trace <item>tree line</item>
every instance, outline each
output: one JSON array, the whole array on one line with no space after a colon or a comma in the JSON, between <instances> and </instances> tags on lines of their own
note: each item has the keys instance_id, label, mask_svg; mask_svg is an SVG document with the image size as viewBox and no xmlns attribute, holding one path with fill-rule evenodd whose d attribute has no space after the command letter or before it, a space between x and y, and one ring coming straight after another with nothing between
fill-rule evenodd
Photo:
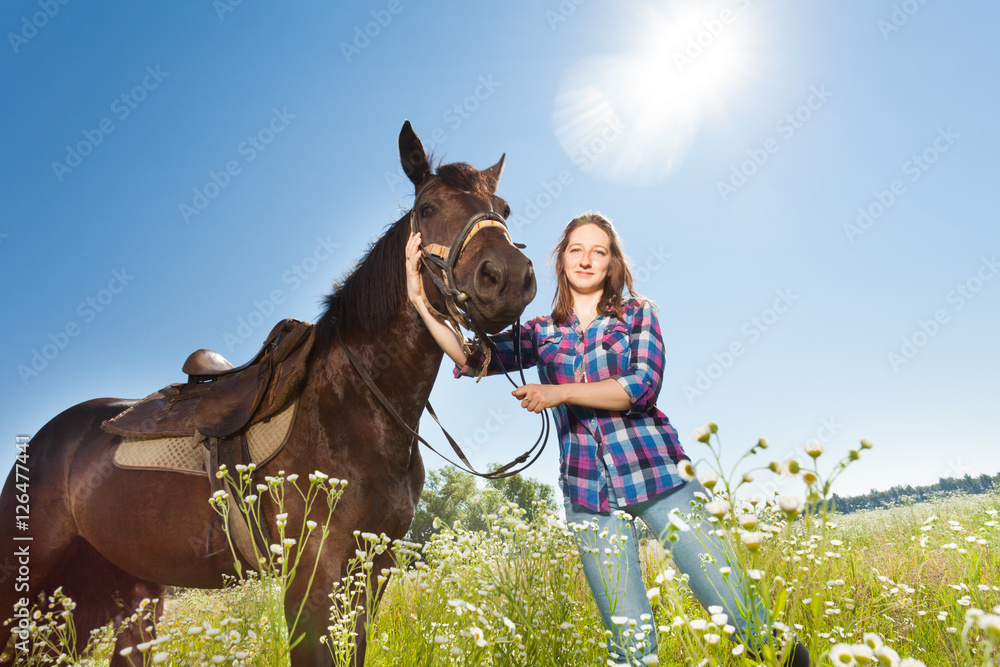
<instances>
[{"instance_id":1,"label":"tree line","mask_svg":"<svg viewBox=\"0 0 1000 667\"><path fill-rule=\"evenodd\" d=\"M937 483L925 486L897 485L883 491L873 490L866 494L846 497L833 493L834 508L837 512L846 513L862 510L868 510L929 501L944 495L958 492L973 495L991 492L1000 488L1000 473L994 476L983 474L975 478L967 474L961 478L940 478Z\"/></svg>"},{"instance_id":2,"label":"tree line","mask_svg":"<svg viewBox=\"0 0 1000 667\"><path fill-rule=\"evenodd\" d=\"M451 526L458 522L467 529L479 531L488 529L488 515L496 512L501 506L512 503L524 510L525 521L530 521L542 512L557 510L554 488L547 484L518 474L504 479L487 480L482 489L474 476L452 467L445 467L428 473L407 539L419 543L424 543L443 526ZM899 485L881 491L873 490L866 494L851 496L833 495L833 510L844 514L862 510L870 510L929 501L951 493L979 494L1000 491L1000 473L994 476L987 475L941 478L937 483L925 486ZM491 471L499 467L495 464L489 467Z\"/></svg>"}]
</instances>

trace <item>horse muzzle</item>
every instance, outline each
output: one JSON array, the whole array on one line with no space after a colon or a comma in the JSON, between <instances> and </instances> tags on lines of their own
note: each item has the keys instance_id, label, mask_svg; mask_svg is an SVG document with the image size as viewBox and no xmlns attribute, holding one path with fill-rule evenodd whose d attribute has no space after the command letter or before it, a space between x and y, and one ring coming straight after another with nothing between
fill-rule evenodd
<instances>
[{"instance_id":1,"label":"horse muzzle","mask_svg":"<svg viewBox=\"0 0 1000 667\"><path fill-rule=\"evenodd\" d=\"M479 262L472 277L472 289L468 300L474 308L469 309L485 333L496 333L504 329L517 319L536 294L537 287L532 262L519 250L510 245L509 251L498 254L494 253Z\"/></svg>"}]
</instances>

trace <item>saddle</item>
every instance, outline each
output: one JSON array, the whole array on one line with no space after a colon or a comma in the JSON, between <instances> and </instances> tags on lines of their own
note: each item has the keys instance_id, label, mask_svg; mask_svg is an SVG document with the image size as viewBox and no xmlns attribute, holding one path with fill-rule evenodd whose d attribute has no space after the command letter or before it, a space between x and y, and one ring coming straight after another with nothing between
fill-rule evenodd
<instances>
[{"instance_id":1,"label":"saddle","mask_svg":"<svg viewBox=\"0 0 1000 667\"><path fill-rule=\"evenodd\" d=\"M239 434L254 424L269 419L290 403L298 394L305 380L307 362L314 338L313 324L292 319L287 319L278 323L271 331L259 352L246 364L235 368L221 354L204 349L192 353L181 368L188 376L187 383L174 383L146 397L119 415L104 422L101 428L112 434L135 438L195 436L196 432L209 438L225 439Z\"/></svg>"},{"instance_id":2,"label":"saddle","mask_svg":"<svg viewBox=\"0 0 1000 667\"><path fill-rule=\"evenodd\" d=\"M295 414L291 406L299 394L306 379L308 358L314 339L314 326L310 323L287 318L273 328L259 352L246 364L235 367L219 354L205 348L189 355L181 369L188 377L187 383L174 383L148 396L117 416L102 423L103 430L124 437L116 452L115 463L120 467L142 467L123 465L119 458L123 444L134 449L140 441L162 441L166 438L182 438L193 447L203 446L204 472L209 478L212 492L226 491L228 498L231 536L236 547L248 562L257 564L259 556L266 553L272 538L265 522L256 529L245 522L233 498L234 491L213 473L223 464L232 471L237 465L262 464L251 454L254 428L281 413L282 433L287 433ZM213 526L209 525L205 542L207 555L213 554ZM277 447L269 448L260 456L268 458L276 454L287 438L283 434ZM250 488L257 486L252 478Z\"/></svg>"}]
</instances>

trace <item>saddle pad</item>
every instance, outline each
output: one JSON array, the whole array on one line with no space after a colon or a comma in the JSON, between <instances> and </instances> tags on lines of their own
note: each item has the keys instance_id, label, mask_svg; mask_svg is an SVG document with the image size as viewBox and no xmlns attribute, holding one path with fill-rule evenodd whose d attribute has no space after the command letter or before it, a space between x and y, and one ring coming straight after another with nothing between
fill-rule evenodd
<instances>
[{"instance_id":1,"label":"saddle pad","mask_svg":"<svg viewBox=\"0 0 1000 667\"><path fill-rule=\"evenodd\" d=\"M114 457L115 465L120 468L150 470L171 471L208 477L205 467L205 448L192 436L153 438L124 437L116 449ZM251 459L258 466L264 464L280 451L286 442L293 423L298 401L294 402L270 419L251 426L246 433Z\"/></svg>"}]
</instances>

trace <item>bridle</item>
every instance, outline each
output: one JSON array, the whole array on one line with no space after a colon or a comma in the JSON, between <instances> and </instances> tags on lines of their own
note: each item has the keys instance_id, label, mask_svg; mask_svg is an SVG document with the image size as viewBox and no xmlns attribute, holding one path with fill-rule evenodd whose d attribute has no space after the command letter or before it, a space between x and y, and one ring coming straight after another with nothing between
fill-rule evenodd
<instances>
[{"instance_id":1,"label":"bridle","mask_svg":"<svg viewBox=\"0 0 1000 667\"><path fill-rule=\"evenodd\" d=\"M421 295L425 305L432 314L450 323L465 353L481 352L485 360L476 382L484 376L495 346L488 336L477 326L468 311L469 296L457 288L454 272L460 255L475 234L484 229L492 227L500 228L510 244L522 250L526 245L512 242L504 217L493 211L491 206L489 211L481 211L470 217L449 247L438 244L422 244L420 248L422 264L431 280L443 297L448 313L444 314L432 306L423 289ZM340 337L340 343L352 365L373 394L392 417L411 435L446 461L467 473L487 479L501 479L520 473L534 463L541 455L547 442L550 424L547 408L541 413L542 423L540 435L530 449L509 463L487 473L477 472L454 439L442 425L429 401L425 408L441 429L452 448L464 465L458 464L442 454L407 424ZM420 231L417 218L422 197L434 186L441 182L441 177L433 176L417 190L410 216L411 235ZM527 384L520 361L520 317L513 323L515 363L519 372L522 385ZM476 336L473 341L467 340L461 333L462 325ZM504 368L504 374L514 387L519 387ZM441 271L440 276L435 275L432 265Z\"/></svg>"},{"instance_id":2,"label":"bridle","mask_svg":"<svg viewBox=\"0 0 1000 667\"><path fill-rule=\"evenodd\" d=\"M490 360L490 347L487 336L476 326L467 309L469 296L457 288L454 271L461 254L476 233L491 227L500 229L510 244L522 250L526 245L512 242L505 218L491 209L478 212L470 217L449 247L434 243L422 244L419 249L421 253L420 261L427 274L444 299L447 314L442 313L431 304L423 289L420 296L428 310L438 318L450 323L465 354L471 354L476 348L485 355L483 374ZM422 198L433 187L441 182L441 178L435 175L418 189L410 215L411 235L419 232L418 216ZM471 343L460 334L462 326L474 333L475 338ZM441 271L437 276L432 266Z\"/></svg>"}]
</instances>

